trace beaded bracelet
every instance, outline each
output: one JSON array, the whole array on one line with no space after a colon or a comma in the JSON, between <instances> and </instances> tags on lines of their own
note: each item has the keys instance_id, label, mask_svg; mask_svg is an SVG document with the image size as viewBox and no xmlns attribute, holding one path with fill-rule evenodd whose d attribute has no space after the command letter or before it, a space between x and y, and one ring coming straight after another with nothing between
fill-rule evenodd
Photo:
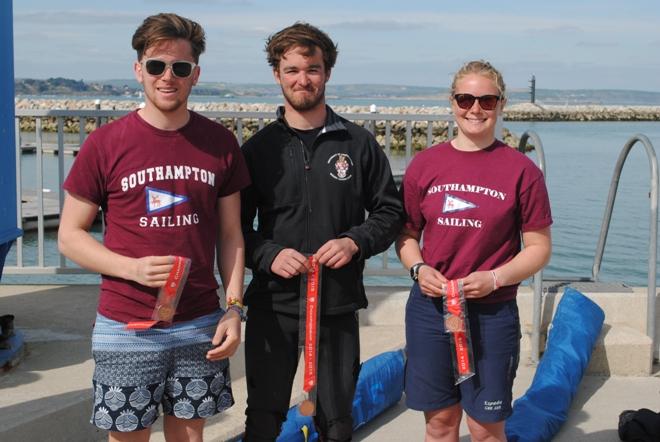
<instances>
[{"instance_id":1,"label":"beaded bracelet","mask_svg":"<svg viewBox=\"0 0 660 442\"><path fill-rule=\"evenodd\" d=\"M245 316L244 306L241 301L235 298L230 298L227 302L227 311L232 310L236 312L239 316L243 323L246 319L246 314Z\"/></svg>"}]
</instances>

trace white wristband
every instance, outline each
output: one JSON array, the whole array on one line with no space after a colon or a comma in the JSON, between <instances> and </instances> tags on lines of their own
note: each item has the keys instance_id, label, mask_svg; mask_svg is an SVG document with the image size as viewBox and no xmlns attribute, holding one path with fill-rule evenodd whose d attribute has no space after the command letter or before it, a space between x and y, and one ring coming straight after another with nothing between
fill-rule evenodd
<instances>
[{"instance_id":1,"label":"white wristband","mask_svg":"<svg viewBox=\"0 0 660 442\"><path fill-rule=\"evenodd\" d=\"M491 270L491 274L493 279L493 291L497 290L500 287L498 282L496 274L494 270Z\"/></svg>"}]
</instances>

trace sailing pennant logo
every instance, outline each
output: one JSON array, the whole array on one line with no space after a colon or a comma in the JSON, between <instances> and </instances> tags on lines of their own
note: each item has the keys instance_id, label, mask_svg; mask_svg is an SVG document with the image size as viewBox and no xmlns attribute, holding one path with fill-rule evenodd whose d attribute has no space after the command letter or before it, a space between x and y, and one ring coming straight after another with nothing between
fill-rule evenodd
<instances>
[{"instance_id":1,"label":"sailing pennant logo","mask_svg":"<svg viewBox=\"0 0 660 442\"><path fill-rule=\"evenodd\" d=\"M478 206L470 202L457 197L450 194L446 194L443 206L442 213L449 213L467 210L478 207Z\"/></svg>"},{"instance_id":2,"label":"sailing pennant logo","mask_svg":"<svg viewBox=\"0 0 660 442\"><path fill-rule=\"evenodd\" d=\"M150 187L146 187L146 205L148 214L155 213L185 202L188 201L188 197Z\"/></svg>"}]
</instances>

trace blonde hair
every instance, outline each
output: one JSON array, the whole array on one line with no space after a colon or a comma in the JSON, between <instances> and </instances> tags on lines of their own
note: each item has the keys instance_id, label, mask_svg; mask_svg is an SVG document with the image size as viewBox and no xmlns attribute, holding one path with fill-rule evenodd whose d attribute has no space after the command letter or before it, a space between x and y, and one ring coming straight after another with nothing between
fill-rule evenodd
<instances>
[{"instance_id":1,"label":"blonde hair","mask_svg":"<svg viewBox=\"0 0 660 442\"><path fill-rule=\"evenodd\" d=\"M456 92L456 83L462 78L470 74L476 74L484 76L491 79L498 89L500 95L503 101L505 98L506 87L501 73L488 62L483 60L473 60L475 61L470 61L464 64L454 76L451 86L451 92L450 97L453 97Z\"/></svg>"}]
</instances>

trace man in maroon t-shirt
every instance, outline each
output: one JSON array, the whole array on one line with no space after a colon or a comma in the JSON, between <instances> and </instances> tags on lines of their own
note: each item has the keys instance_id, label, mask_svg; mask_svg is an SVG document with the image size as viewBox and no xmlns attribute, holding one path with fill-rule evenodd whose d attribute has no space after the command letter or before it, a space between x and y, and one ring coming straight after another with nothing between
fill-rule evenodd
<instances>
[{"instance_id":1,"label":"man in maroon t-shirt","mask_svg":"<svg viewBox=\"0 0 660 442\"><path fill-rule=\"evenodd\" d=\"M145 107L94 131L85 142L63 186L67 192L59 230L59 246L62 253L85 268L102 274L101 293L91 346L95 362L93 425L110 431L110 440L147 440L161 404L165 415L164 428L167 439L178 440L190 437L201 441L205 419L233 405L227 360L240 344L244 268L243 241L240 224L240 190L249 183L248 173L236 139L227 129L187 109L188 95L200 76L199 56L205 49L205 33L199 24L174 14L160 14L147 17L134 34L132 44L139 57L134 64L135 76L144 87ZM155 309L160 289L169 281L177 255L190 259L190 267L170 324L156 321ZM227 311L219 307L214 267L217 244L217 262L227 298ZM102 244L88 231L101 207L106 225Z\"/></svg>"}]
</instances>

